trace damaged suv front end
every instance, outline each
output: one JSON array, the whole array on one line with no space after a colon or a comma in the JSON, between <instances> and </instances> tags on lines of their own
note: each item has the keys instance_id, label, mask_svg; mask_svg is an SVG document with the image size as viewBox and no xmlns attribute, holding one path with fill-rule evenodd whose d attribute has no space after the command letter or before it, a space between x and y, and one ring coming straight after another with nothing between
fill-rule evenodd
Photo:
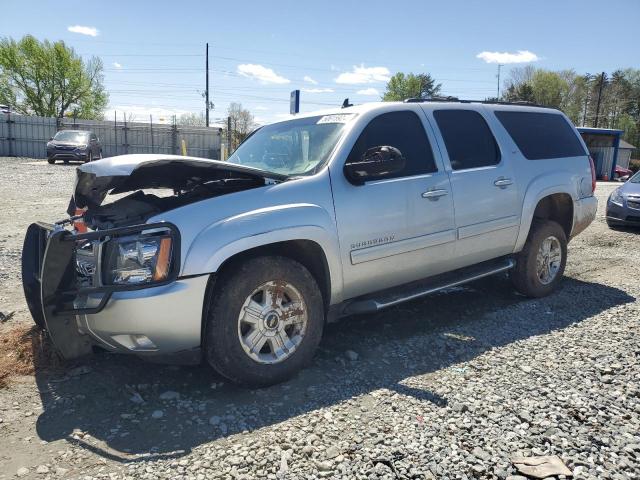
<instances>
[{"instance_id":1,"label":"damaged suv front end","mask_svg":"<svg viewBox=\"0 0 640 480\"><path fill-rule=\"evenodd\" d=\"M195 202L276 182L284 178L265 178L264 173L254 169L196 158L148 155L128 155L84 165L78 168L75 189L69 207L70 218L53 224L35 223L28 227L23 248L22 273L25 296L34 321L48 331L55 346L64 358L74 358L91 352L95 345L107 350L143 355L148 358L183 363L199 362L202 312L209 274L181 276L181 231L173 222L153 220L160 214ZM121 197L110 203L102 204L108 194Z\"/></svg>"}]
</instances>

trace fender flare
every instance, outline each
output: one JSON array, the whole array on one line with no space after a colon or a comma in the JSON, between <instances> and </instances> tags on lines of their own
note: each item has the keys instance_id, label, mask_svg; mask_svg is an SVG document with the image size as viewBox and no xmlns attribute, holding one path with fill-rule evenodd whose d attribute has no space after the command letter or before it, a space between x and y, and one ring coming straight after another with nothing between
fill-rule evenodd
<instances>
[{"instance_id":1,"label":"fender flare","mask_svg":"<svg viewBox=\"0 0 640 480\"><path fill-rule=\"evenodd\" d=\"M541 199L554 194L565 194L569 195L575 204L576 194L572 192L571 184L566 181L566 174L558 172L552 175L546 175L535 180L531 183L526 192L523 201L522 214L520 228L514 249L514 253L521 251L524 246L530 230L535 210ZM572 217L572 224L574 220Z\"/></svg>"},{"instance_id":2,"label":"fender flare","mask_svg":"<svg viewBox=\"0 0 640 480\"><path fill-rule=\"evenodd\" d=\"M336 227L332 216L320 206L311 204L292 204L258 209L220 220L203 229L195 238L186 252L181 275L185 276L212 273L216 272L225 261L235 255L254 248L276 243L295 240L306 240L314 242L319 245L325 256L329 271L331 290L330 304L341 301L341 296L343 281Z\"/></svg>"}]
</instances>

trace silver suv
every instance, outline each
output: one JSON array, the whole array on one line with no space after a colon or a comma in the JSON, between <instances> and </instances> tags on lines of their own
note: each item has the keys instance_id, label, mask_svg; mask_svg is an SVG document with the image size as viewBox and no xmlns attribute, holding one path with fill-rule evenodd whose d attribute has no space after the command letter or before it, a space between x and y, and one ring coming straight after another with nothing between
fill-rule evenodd
<instances>
[{"instance_id":1,"label":"silver suv","mask_svg":"<svg viewBox=\"0 0 640 480\"><path fill-rule=\"evenodd\" d=\"M26 298L35 322L47 329L60 353L69 359L89 352L95 347L163 361L198 362L204 357L214 369L232 381L250 385L268 385L287 379L311 360L319 343L325 323L347 315L370 313L446 288L501 272L508 272L516 289L529 298L551 294L562 278L567 256L567 242L590 224L596 213L594 169L580 135L561 112L547 108L476 102L410 102L376 103L304 115L257 129L226 162L165 155L125 155L79 166L68 218L55 224L35 223L28 228L23 253L23 279Z\"/></svg>"}]
</instances>

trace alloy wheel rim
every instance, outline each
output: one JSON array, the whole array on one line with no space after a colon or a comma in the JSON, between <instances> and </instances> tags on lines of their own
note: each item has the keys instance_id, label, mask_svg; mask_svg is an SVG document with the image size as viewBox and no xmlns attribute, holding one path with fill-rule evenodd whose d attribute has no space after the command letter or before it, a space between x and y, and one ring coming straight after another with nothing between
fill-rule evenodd
<instances>
[{"instance_id":1,"label":"alloy wheel rim","mask_svg":"<svg viewBox=\"0 0 640 480\"><path fill-rule=\"evenodd\" d=\"M536 261L537 275L540 282L545 285L551 283L556 277L560 269L562 258L562 251L560 241L554 236L549 236L542 242L538 251Z\"/></svg>"},{"instance_id":2,"label":"alloy wheel rim","mask_svg":"<svg viewBox=\"0 0 640 480\"><path fill-rule=\"evenodd\" d=\"M282 362L291 356L296 351L303 339L307 329L308 321L307 309L301 293L291 284L286 282L270 281L259 286L249 295L243 304L238 317L238 338L245 353L253 360L262 364L272 364Z\"/></svg>"}]
</instances>

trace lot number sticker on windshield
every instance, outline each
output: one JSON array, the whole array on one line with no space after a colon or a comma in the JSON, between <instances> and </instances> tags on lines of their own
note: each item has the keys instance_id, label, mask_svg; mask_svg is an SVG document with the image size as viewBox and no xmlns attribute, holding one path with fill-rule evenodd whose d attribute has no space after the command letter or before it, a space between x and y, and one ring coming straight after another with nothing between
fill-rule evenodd
<instances>
[{"instance_id":1,"label":"lot number sticker on windshield","mask_svg":"<svg viewBox=\"0 0 640 480\"><path fill-rule=\"evenodd\" d=\"M317 124L340 123L346 123L353 118L354 114L333 114L331 115L326 115L320 118L317 122Z\"/></svg>"}]
</instances>

